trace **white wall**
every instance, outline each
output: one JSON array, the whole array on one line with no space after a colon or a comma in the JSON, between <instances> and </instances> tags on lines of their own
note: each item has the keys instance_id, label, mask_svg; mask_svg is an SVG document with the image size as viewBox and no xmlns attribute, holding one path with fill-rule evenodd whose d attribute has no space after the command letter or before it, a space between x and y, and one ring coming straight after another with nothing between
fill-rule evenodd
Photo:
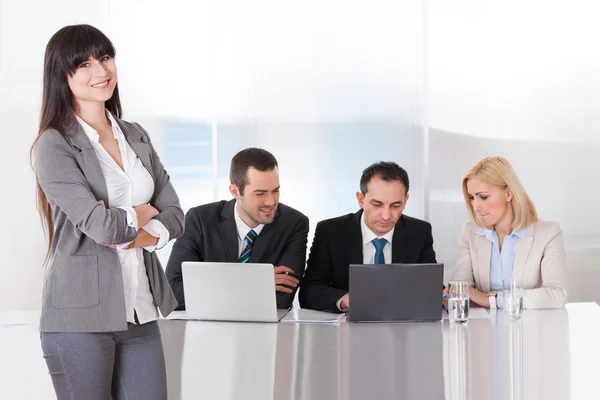
<instances>
[{"instance_id":1,"label":"white wall","mask_svg":"<svg viewBox=\"0 0 600 400\"><path fill-rule=\"evenodd\" d=\"M518 1L496 2L466 1L432 2L428 8L428 80L427 85L428 123L431 128L430 148L431 190L430 215L439 251L446 261L453 260L456 250L456 236L466 215L459 185L464 172L479 159L488 155L503 155L511 161L537 208L541 219L559 221L563 230L569 269L569 301L600 301L600 208L598 204L600 173L597 162L600 152L598 109L600 105L600 53L594 50L600 29L594 17L600 9L595 2L584 1Z\"/></svg>"},{"instance_id":2,"label":"white wall","mask_svg":"<svg viewBox=\"0 0 600 400\"><path fill-rule=\"evenodd\" d=\"M320 219L356 211L354 196L361 170L373 161L394 160L404 166L411 176L411 196L406 213L433 222L436 251L450 273L461 223L467 216L460 198L460 179L467 168L484 155L499 154L511 159L540 211L541 217L562 222L570 266L571 300L600 300L597 281L600 238L600 208L596 204L600 169L594 164L600 153L597 117L600 56L595 47L600 28L595 22L596 3L588 1L392 1L216 1L100 0L93 2L69 0L0 0L0 131L6 144L0 147L0 167L8 178L0 204L5 213L5 226L0 235L4 248L0 272L0 309L39 309L45 244L35 207L34 180L26 155L36 133L39 114L43 52L50 35L66 24L89 23L103 30L115 43L125 118L141 122L149 130L186 208L227 196L228 162L233 153L251 144L272 150L281 164L282 200L309 215L312 229ZM169 246L159 253L164 262L168 258Z\"/></svg>"}]
</instances>

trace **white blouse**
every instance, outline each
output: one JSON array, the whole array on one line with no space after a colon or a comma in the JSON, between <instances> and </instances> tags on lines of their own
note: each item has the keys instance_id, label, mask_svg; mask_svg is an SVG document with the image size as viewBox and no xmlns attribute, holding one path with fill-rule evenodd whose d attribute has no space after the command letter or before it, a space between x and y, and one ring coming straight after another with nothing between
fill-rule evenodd
<instances>
[{"instance_id":1,"label":"white blouse","mask_svg":"<svg viewBox=\"0 0 600 400\"><path fill-rule=\"evenodd\" d=\"M77 117L79 123L90 140L97 156L106 182L110 207L117 207L127 211L127 224L138 231L137 220L133 207L150 202L154 189L154 182L151 176L126 140L123 133L112 115L106 111L111 124L115 139L117 140L123 165L122 170L99 142L99 134L81 118ZM142 248L127 249L128 243L117 246L117 253L122 271L126 309L127 321L135 324L134 311L137 316L139 323L143 324L158 319L158 311L149 288L149 283L144 262ZM159 238L157 245L145 247L146 251L152 251L162 248L169 240L169 232L160 221L153 219L141 228L153 236Z\"/></svg>"}]
</instances>

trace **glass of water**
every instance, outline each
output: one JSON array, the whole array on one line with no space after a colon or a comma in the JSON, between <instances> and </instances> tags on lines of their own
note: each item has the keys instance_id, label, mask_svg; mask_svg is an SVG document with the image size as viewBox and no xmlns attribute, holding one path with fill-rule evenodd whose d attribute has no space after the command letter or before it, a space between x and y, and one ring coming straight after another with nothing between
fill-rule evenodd
<instances>
[{"instance_id":1,"label":"glass of water","mask_svg":"<svg viewBox=\"0 0 600 400\"><path fill-rule=\"evenodd\" d=\"M464 323L468 321L469 309L469 282L465 281L450 281L448 285L448 310L450 322L459 323Z\"/></svg>"},{"instance_id":2,"label":"glass of water","mask_svg":"<svg viewBox=\"0 0 600 400\"><path fill-rule=\"evenodd\" d=\"M520 279L516 278L503 280L503 303L504 315L512 319L517 319L521 318L523 309L523 287Z\"/></svg>"}]
</instances>

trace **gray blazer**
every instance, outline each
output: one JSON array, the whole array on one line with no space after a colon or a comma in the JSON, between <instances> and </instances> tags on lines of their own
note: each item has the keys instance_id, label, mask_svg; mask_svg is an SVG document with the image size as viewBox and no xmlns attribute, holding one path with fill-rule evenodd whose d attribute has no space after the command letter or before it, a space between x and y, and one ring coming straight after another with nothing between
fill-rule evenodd
<instances>
[{"instance_id":1,"label":"gray blazer","mask_svg":"<svg viewBox=\"0 0 600 400\"><path fill-rule=\"evenodd\" d=\"M40 184L51 206L55 228L51 258L45 274L40 331L45 332L105 332L127 330L127 324L121 268L116 251L106 246L128 242L122 210L110 207L106 184L99 162L91 143L80 125L76 124L63 134L53 129L45 131L36 143L34 150L34 166ZM179 237L184 231L184 216L178 197L146 131L137 124L117 120L126 139L154 180L155 188L150 202L160 213L156 217L169 231L171 240ZM165 317L178 305L156 254L144 251L144 262L154 300ZM104 200L105 207L100 206L96 200Z\"/></svg>"}]
</instances>

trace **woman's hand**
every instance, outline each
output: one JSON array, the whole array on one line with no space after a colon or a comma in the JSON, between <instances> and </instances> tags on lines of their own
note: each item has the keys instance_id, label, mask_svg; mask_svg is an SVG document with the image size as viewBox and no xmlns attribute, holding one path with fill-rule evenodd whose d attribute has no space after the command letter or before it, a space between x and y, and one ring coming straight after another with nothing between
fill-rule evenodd
<instances>
[{"instance_id":1,"label":"woman's hand","mask_svg":"<svg viewBox=\"0 0 600 400\"><path fill-rule=\"evenodd\" d=\"M159 238L153 236L143 229L139 229L136 239L132 243L134 244L129 248L141 248L149 246L154 246L159 242Z\"/></svg>"},{"instance_id":2,"label":"woman's hand","mask_svg":"<svg viewBox=\"0 0 600 400\"><path fill-rule=\"evenodd\" d=\"M136 213L138 221L138 225L140 228L157 215L159 214L159 211L154 207L148 204L143 204L133 208ZM139 229L136 238L129 248L139 248L156 245L159 239L151 235L143 229ZM103 200L97 201L100 206L105 207L105 204ZM113 244L108 246L109 247L115 249L117 245Z\"/></svg>"},{"instance_id":3,"label":"woman's hand","mask_svg":"<svg viewBox=\"0 0 600 400\"><path fill-rule=\"evenodd\" d=\"M159 211L154 207L148 204L143 204L133 208L136 213L138 220L138 227L142 227L147 224L150 220L159 214Z\"/></svg>"},{"instance_id":4,"label":"woman's hand","mask_svg":"<svg viewBox=\"0 0 600 400\"><path fill-rule=\"evenodd\" d=\"M489 298L487 294L479 291L473 287L469 289L469 298L471 302L482 307L489 308Z\"/></svg>"}]
</instances>

